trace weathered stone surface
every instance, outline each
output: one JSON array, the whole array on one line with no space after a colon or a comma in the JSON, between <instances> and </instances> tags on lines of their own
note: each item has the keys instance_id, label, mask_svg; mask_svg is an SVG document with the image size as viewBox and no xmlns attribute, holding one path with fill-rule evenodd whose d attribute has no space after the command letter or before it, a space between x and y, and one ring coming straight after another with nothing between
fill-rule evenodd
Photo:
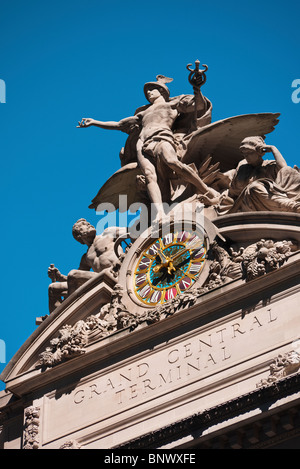
<instances>
[{"instance_id":1,"label":"weathered stone surface","mask_svg":"<svg viewBox=\"0 0 300 469\"><path fill-rule=\"evenodd\" d=\"M211 124L211 103L200 91L206 80L207 65L202 71L197 60L194 69L188 66L193 93L172 98L167 86L172 80L159 74L154 82L146 83L144 90L149 104L138 109L133 116L117 122L103 122L83 118L78 127L96 126L128 132L128 139L121 155L121 168L104 185L92 203L92 208L97 208L98 203L113 201L118 210L118 195L124 193L147 208L152 201L156 207L155 220L146 216L146 228L136 236L128 235L128 228L109 227L100 234L82 218L73 227L73 236L88 248L77 269L65 276L52 264L47 272L52 281L49 291L50 315L40 319L38 328L19 350L0 376L6 382L6 391L0 394L0 448L36 449L167 448L241 448L276 444L276 437L291 441L292 432L299 434L299 381L300 359L299 351L300 181L298 168L289 168L278 149L265 143L263 136L274 129L280 115L271 113L237 116ZM262 160L265 153L273 154L273 161ZM166 208L163 202L175 202L179 204ZM177 228L183 220L189 227ZM155 293L153 302L150 295L151 287Z\"/></svg>"}]
</instances>

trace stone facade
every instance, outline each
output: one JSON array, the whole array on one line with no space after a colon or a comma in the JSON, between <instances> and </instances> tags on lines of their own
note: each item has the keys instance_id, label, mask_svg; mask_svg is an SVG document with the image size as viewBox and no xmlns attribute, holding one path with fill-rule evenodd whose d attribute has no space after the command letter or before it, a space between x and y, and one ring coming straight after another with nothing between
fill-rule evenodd
<instances>
[{"instance_id":1,"label":"stone facade","mask_svg":"<svg viewBox=\"0 0 300 469\"><path fill-rule=\"evenodd\" d=\"M246 225L233 229L232 219L230 225L236 239L223 257L238 265L238 274L234 279L227 276L211 277L216 271L214 262L195 288L157 308L133 307L132 300L116 285L109 284L111 277L100 276L82 286L75 301L67 301L42 323L17 355L13 364L6 371L7 392L2 394L1 416L3 446L29 449L57 448L146 448L249 447L274 445L290 435L296 438L299 398L297 389L299 364L298 340L299 273L300 257L295 236L289 243L280 242L280 246L287 246L284 259L254 277L245 275L243 265L245 258L237 252L244 251L238 230L245 232ZM103 310L103 298L112 297L118 291L118 303L126 318L131 310L130 320L117 324L99 318L99 311ZM285 238L290 238L288 216L281 228ZM291 413L291 423L278 424L287 411ZM262 410L261 402L276 407L276 413ZM125 262L121 268L119 282L129 271ZM252 253L256 253L262 242L250 243ZM216 263L221 251L212 244ZM220 234L229 230L223 219ZM271 250L279 243L278 238L268 245ZM274 428L274 417L278 430L265 432L265 428ZM269 223L269 234L274 234L274 227Z\"/></svg>"},{"instance_id":2,"label":"stone facade","mask_svg":"<svg viewBox=\"0 0 300 469\"><path fill-rule=\"evenodd\" d=\"M129 135L126 147L121 153L121 168L101 188L90 208L96 208L99 202L115 201L115 193L125 191L132 201L145 200L145 209L153 201L159 209L154 218L137 237L124 228L112 227L100 234L83 218L73 226L73 236L88 248L78 268L63 276L53 264L49 268L49 315L37 318L37 328L7 366L1 376L7 388L0 395L0 447L6 449L147 449L263 448L299 447L300 431L300 399L299 386L300 354L299 286L300 248L299 170L288 168L281 154L274 146L265 144L262 136L272 131L278 120L278 114L262 114L241 116L210 124L211 104L200 91L206 80L207 65L202 71L197 61L194 69L189 68L194 94L171 98L166 84L172 81L158 74L157 81L145 84L145 94L150 103L119 123L106 123L84 118L78 127L94 126L126 131ZM149 154L173 170L172 178L164 178L158 163L148 173L145 169L145 156ZM168 213L160 211L166 196L178 205ZM262 162L263 152L272 153L274 159L271 164ZM151 135L148 131L159 123L164 126ZM177 215L184 204L188 211ZM169 215L168 230L163 231ZM215 150L207 159L208 149ZM241 164L241 152L245 158Z\"/></svg>"}]
</instances>

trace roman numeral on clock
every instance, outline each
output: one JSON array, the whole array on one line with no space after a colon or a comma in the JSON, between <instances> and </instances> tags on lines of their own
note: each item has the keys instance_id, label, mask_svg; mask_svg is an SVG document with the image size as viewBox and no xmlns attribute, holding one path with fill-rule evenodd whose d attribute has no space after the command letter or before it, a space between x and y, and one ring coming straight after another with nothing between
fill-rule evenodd
<instances>
[{"instance_id":1,"label":"roman numeral on clock","mask_svg":"<svg viewBox=\"0 0 300 469\"><path fill-rule=\"evenodd\" d=\"M138 292L140 297L144 299L148 296L151 290L150 286L148 285L146 285Z\"/></svg>"},{"instance_id":2,"label":"roman numeral on clock","mask_svg":"<svg viewBox=\"0 0 300 469\"><path fill-rule=\"evenodd\" d=\"M144 270L148 268L150 264L151 260L149 258L145 257L144 257L139 264L138 269L140 270Z\"/></svg>"},{"instance_id":3,"label":"roman numeral on clock","mask_svg":"<svg viewBox=\"0 0 300 469\"><path fill-rule=\"evenodd\" d=\"M136 276L136 285L139 286L143 284L147 279L147 277L146 273L144 274L140 274Z\"/></svg>"},{"instance_id":4,"label":"roman numeral on clock","mask_svg":"<svg viewBox=\"0 0 300 469\"><path fill-rule=\"evenodd\" d=\"M194 263L196 264L191 264L189 271L190 274L194 275L198 273L199 273L200 270L203 264L201 263L196 263L198 264Z\"/></svg>"}]
</instances>

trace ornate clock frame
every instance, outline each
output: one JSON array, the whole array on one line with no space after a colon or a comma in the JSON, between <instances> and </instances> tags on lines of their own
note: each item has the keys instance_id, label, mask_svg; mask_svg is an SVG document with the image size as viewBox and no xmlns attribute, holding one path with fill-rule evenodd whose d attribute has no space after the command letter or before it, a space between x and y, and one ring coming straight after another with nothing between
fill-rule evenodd
<instances>
[{"instance_id":1,"label":"ornate clock frame","mask_svg":"<svg viewBox=\"0 0 300 469\"><path fill-rule=\"evenodd\" d=\"M188 219L172 221L166 224L162 223L156 231L151 227L135 240L127 252L119 273L119 283L126 286L122 301L128 309L136 312L140 308L154 308L160 305L195 286L201 286L208 277L210 261L207 256L211 245L218 234L218 230L210 220L202 216L200 222L195 222L194 217ZM183 262L183 268L179 273L178 265L175 261Z\"/></svg>"}]
</instances>

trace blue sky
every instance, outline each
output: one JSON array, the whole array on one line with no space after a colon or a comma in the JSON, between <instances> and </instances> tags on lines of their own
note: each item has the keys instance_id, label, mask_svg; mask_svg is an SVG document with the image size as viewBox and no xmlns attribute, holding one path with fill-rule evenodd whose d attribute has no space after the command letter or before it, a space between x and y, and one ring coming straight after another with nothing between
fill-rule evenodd
<instances>
[{"instance_id":1,"label":"blue sky","mask_svg":"<svg viewBox=\"0 0 300 469\"><path fill-rule=\"evenodd\" d=\"M201 2L193 0L186 2L175 0L144 2L133 0L108 2L101 0L77 1L0 0L0 78L6 82L6 103L0 103L1 198L1 242L2 246L0 340L5 342L7 363L36 327L35 318L48 312L47 289L50 281L47 275L47 267L53 262L64 274L77 267L84 248L72 238L72 226L77 219L83 217L95 225L99 220L95 212L88 208L89 203L109 176L119 168L119 151L125 142L126 134L94 128L76 129L77 121L84 117L93 117L100 120L117 120L132 115L136 108L144 104L143 84L154 79L158 73L175 78L169 86L172 95L191 93L186 65L198 59L209 66L203 92L213 103L213 121L241 114L261 112L281 112L281 119L276 129L266 140L278 147L290 165L300 164L298 141L300 117L300 105L292 102L292 81L300 78L299 43L299 2L288 0L284 2L262 0ZM6 366L0 362L0 371Z\"/></svg>"}]
</instances>

